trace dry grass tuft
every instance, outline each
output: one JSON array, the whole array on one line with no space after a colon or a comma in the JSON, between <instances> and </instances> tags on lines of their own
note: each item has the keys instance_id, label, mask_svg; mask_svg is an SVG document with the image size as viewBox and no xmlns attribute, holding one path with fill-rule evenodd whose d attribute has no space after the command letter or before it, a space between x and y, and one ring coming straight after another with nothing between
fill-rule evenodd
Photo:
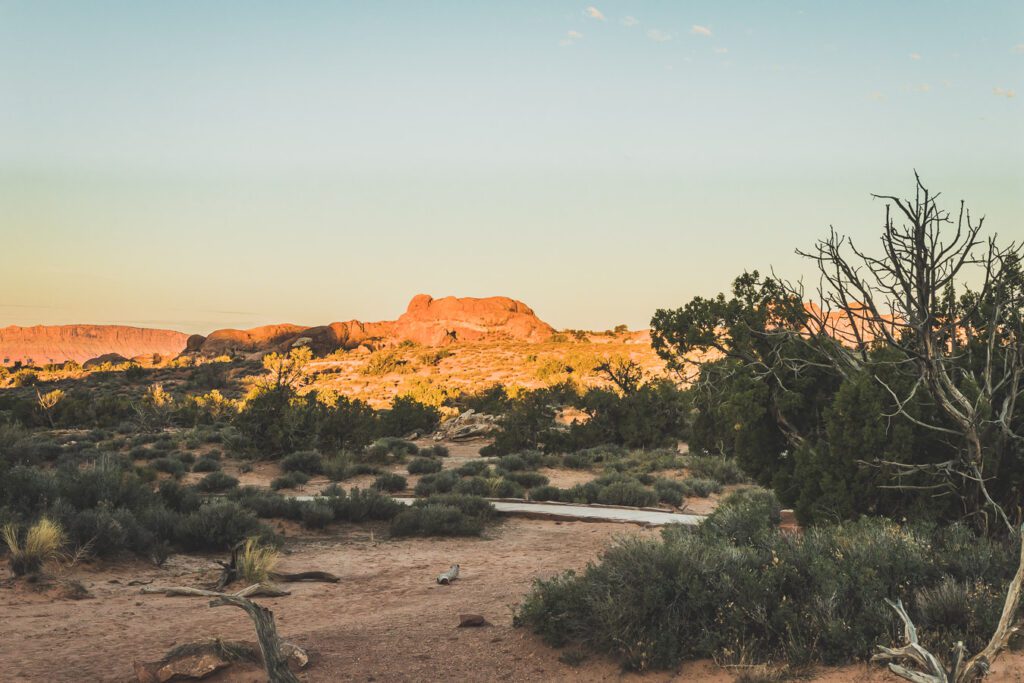
<instances>
[{"instance_id":1,"label":"dry grass tuft","mask_svg":"<svg viewBox=\"0 0 1024 683\"><path fill-rule=\"evenodd\" d=\"M237 570L240 577L250 584L267 581L271 572L273 571L280 559L280 554L275 548L261 544L254 538L247 538L243 550L239 554L237 560Z\"/></svg>"},{"instance_id":2,"label":"dry grass tuft","mask_svg":"<svg viewBox=\"0 0 1024 683\"><path fill-rule=\"evenodd\" d=\"M65 543L65 535L60 525L44 517L28 529L23 544L20 538L18 525L12 523L5 525L2 531L2 537L9 550L11 568L16 576L37 573L45 563L58 558Z\"/></svg>"}]
</instances>

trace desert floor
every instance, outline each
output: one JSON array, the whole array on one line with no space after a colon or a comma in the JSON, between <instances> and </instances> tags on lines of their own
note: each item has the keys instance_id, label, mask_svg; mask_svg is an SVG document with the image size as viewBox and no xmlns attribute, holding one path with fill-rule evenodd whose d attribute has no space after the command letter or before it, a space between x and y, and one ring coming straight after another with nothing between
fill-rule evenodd
<instances>
[{"instance_id":1,"label":"desert floor","mask_svg":"<svg viewBox=\"0 0 1024 683\"><path fill-rule=\"evenodd\" d=\"M307 681L731 681L744 670L705 662L692 663L675 672L625 673L610 659L592 655L574 667L559 661L560 651L547 646L529 631L512 627L512 612L536 578L547 578L567 569L581 569L620 535L656 535L659 531L630 524L567 522L509 517L486 531L483 538L387 539L386 525L337 525L319 534L291 524L276 524L287 540L280 571L326 570L343 578L339 584L290 583L291 596L258 600L273 610L281 636L311 651L312 663L299 677ZM212 637L254 641L252 623L239 609L207 607L207 599L140 594L139 584L199 586L215 580L219 556L175 555L161 569L143 561L78 564L64 573L85 585L91 598L69 599L59 577L46 586L5 579L0 584L0 682L134 681L132 662L157 660L174 645ZM878 667L859 666L813 672L808 680L839 681L897 681ZM991 681L1024 681L1024 656L1010 654L998 662ZM214 681L263 681L262 672L253 667L235 667L205 680ZM460 563L463 573L452 586L438 586L433 578L452 563ZM482 614L492 625L480 628L457 628L460 613ZM476 456L479 446L454 445L447 467ZM257 468L244 483L266 483ZM579 473L559 472L560 477L573 480ZM0 562L0 577L11 575Z\"/></svg>"}]
</instances>

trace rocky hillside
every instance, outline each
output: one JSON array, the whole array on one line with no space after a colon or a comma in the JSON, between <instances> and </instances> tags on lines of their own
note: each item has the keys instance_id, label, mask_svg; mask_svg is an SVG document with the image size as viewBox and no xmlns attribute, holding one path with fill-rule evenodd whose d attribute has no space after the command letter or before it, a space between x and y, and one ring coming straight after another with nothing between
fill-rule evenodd
<instances>
[{"instance_id":1,"label":"rocky hillside","mask_svg":"<svg viewBox=\"0 0 1024 683\"><path fill-rule=\"evenodd\" d=\"M188 336L183 333L170 330L153 329L114 325L77 325L43 326L26 327L12 326L0 328L0 364L10 365L16 362L39 365L51 363L60 363L70 360L81 362L106 354L116 354L128 358L146 355L176 356L184 350Z\"/></svg>"}]
</instances>

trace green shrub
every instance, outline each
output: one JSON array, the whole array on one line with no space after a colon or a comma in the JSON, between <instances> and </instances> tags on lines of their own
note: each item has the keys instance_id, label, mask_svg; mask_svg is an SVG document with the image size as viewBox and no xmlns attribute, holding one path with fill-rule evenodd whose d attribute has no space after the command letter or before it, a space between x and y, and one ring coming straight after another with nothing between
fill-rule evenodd
<instances>
[{"instance_id":1,"label":"green shrub","mask_svg":"<svg viewBox=\"0 0 1024 683\"><path fill-rule=\"evenodd\" d=\"M417 483L414 490L416 496L421 497L426 497L438 493L447 493L452 491L455 485L459 483L460 478L455 472L448 470L436 473L424 475Z\"/></svg>"},{"instance_id":2,"label":"green shrub","mask_svg":"<svg viewBox=\"0 0 1024 683\"><path fill-rule=\"evenodd\" d=\"M330 502L325 500L316 500L303 503L301 509L301 517L302 525L308 529L321 529L325 527L335 519L335 514L334 509Z\"/></svg>"},{"instance_id":3,"label":"green shrub","mask_svg":"<svg viewBox=\"0 0 1024 683\"><path fill-rule=\"evenodd\" d=\"M464 514L458 507L435 503L422 506L415 506L402 511L391 521L390 532L392 536L470 536L479 535L485 526L482 519Z\"/></svg>"},{"instance_id":4,"label":"green shrub","mask_svg":"<svg viewBox=\"0 0 1024 683\"><path fill-rule=\"evenodd\" d=\"M406 478L398 474L392 473L384 473L377 477L371 487L377 490L394 493L395 492L404 491L407 487L407 482Z\"/></svg>"},{"instance_id":5,"label":"green shrub","mask_svg":"<svg viewBox=\"0 0 1024 683\"><path fill-rule=\"evenodd\" d=\"M660 502L679 507L682 504L686 489L685 485L680 481L662 478L658 478L653 483L654 490Z\"/></svg>"},{"instance_id":6,"label":"green shrub","mask_svg":"<svg viewBox=\"0 0 1024 683\"><path fill-rule=\"evenodd\" d=\"M560 490L557 486L546 485L544 486L540 486L530 489L529 494L530 500L541 501L560 501L561 488Z\"/></svg>"},{"instance_id":7,"label":"green shrub","mask_svg":"<svg viewBox=\"0 0 1024 683\"><path fill-rule=\"evenodd\" d=\"M273 518L293 520L301 519L303 503L292 498L254 486L248 486L235 488L228 497L253 513L260 518Z\"/></svg>"},{"instance_id":8,"label":"green shrub","mask_svg":"<svg viewBox=\"0 0 1024 683\"><path fill-rule=\"evenodd\" d=\"M421 434L433 432L437 427L440 421L440 412L436 407L421 403L408 396L395 397L391 409L381 411L378 415L378 433L384 436L398 437L417 432Z\"/></svg>"},{"instance_id":9,"label":"green shrub","mask_svg":"<svg viewBox=\"0 0 1024 683\"><path fill-rule=\"evenodd\" d=\"M150 466L159 472L171 474L176 479L180 478L188 471L188 467L179 459L175 457L160 457L150 461Z\"/></svg>"},{"instance_id":10,"label":"green shrub","mask_svg":"<svg viewBox=\"0 0 1024 683\"><path fill-rule=\"evenodd\" d=\"M636 481L629 482L621 481L609 484L601 488L597 497L597 502L602 504L641 507L652 507L659 501L657 494Z\"/></svg>"},{"instance_id":11,"label":"green shrub","mask_svg":"<svg viewBox=\"0 0 1024 683\"><path fill-rule=\"evenodd\" d=\"M456 471L460 476L465 477L478 476L487 471L490 465L486 460L471 460L460 466Z\"/></svg>"},{"instance_id":12,"label":"green shrub","mask_svg":"<svg viewBox=\"0 0 1024 683\"><path fill-rule=\"evenodd\" d=\"M222 468L219 460L204 456L199 458L192 467L192 472L211 472L218 471Z\"/></svg>"},{"instance_id":13,"label":"green shrub","mask_svg":"<svg viewBox=\"0 0 1024 683\"><path fill-rule=\"evenodd\" d=\"M1015 548L1001 547L998 576L991 582L977 575L953 581L947 573L954 560L942 531L901 527L884 520L866 519L856 523L807 529L803 535L788 535L775 530L760 534L746 534L745 542L723 527L665 527L662 541L633 537L621 539L585 571L537 581L515 616L516 624L528 626L554 646L577 643L593 651L610 653L632 669L672 669L684 660L710 658L728 661L787 662L793 666L842 664L870 657L876 644L893 644L903 637L892 612L882 600L901 598L922 627L921 638L935 652L947 652L956 640L965 640L970 651L976 651L999 615L1002 587L1013 573ZM762 491L742 497L728 507L741 508L769 503ZM975 603L965 610L965 598Z\"/></svg>"},{"instance_id":14,"label":"green shrub","mask_svg":"<svg viewBox=\"0 0 1024 683\"><path fill-rule=\"evenodd\" d=\"M392 437L385 437L377 440L363 451L361 460L365 462L385 464L403 461L406 457L417 454L419 450L415 444L403 439Z\"/></svg>"},{"instance_id":15,"label":"green shrub","mask_svg":"<svg viewBox=\"0 0 1024 683\"><path fill-rule=\"evenodd\" d=\"M445 505L457 508L465 515L486 520L496 516L495 508L491 503L479 496L454 494L437 494L425 499L421 499L414 502L413 507L424 507L430 505Z\"/></svg>"},{"instance_id":16,"label":"green shrub","mask_svg":"<svg viewBox=\"0 0 1024 683\"><path fill-rule=\"evenodd\" d=\"M436 460L424 457L416 457L407 466L408 474L427 474L440 472L443 468L442 463Z\"/></svg>"},{"instance_id":17,"label":"green shrub","mask_svg":"<svg viewBox=\"0 0 1024 683\"><path fill-rule=\"evenodd\" d=\"M738 545L749 544L769 533L773 533L781 520L781 512L779 504L773 492L763 489L751 488L737 491L725 498L700 526L700 532L704 535L727 540Z\"/></svg>"},{"instance_id":18,"label":"green shrub","mask_svg":"<svg viewBox=\"0 0 1024 683\"><path fill-rule=\"evenodd\" d=\"M322 456L317 451L300 451L289 455L283 458L280 463L281 469L285 472L301 472L312 475L323 474L324 465Z\"/></svg>"},{"instance_id":19,"label":"green shrub","mask_svg":"<svg viewBox=\"0 0 1024 683\"><path fill-rule=\"evenodd\" d=\"M252 536L268 537L269 533L260 523L253 513L243 509L239 504L233 501L217 501L203 505L197 510L184 516L177 525L176 532L177 541L185 551L226 551L239 541Z\"/></svg>"},{"instance_id":20,"label":"green shrub","mask_svg":"<svg viewBox=\"0 0 1024 683\"><path fill-rule=\"evenodd\" d=\"M526 489L531 489L540 486L546 486L549 482L549 478L536 472L523 471L525 472L508 472L503 475L505 479L513 482Z\"/></svg>"},{"instance_id":21,"label":"green shrub","mask_svg":"<svg viewBox=\"0 0 1024 683\"><path fill-rule=\"evenodd\" d=\"M687 458L686 467L691 477L698 478L713 479L723 484L737 484L746 480L736 460L716 455L693 455Z\"/></svg>"},{"instance_id":22,"label":"green shrub","mask_svg":"<svg viewBox=\"0 0 1024 683\"><path fill-rule=\"evenodd\" d=\"M690 477L681 481L683 494L687 497L706 497L714 493L718 493L722 491L723 487L721 483L715 479L697 478Z\"/></svg>"},{"instance_id":23,"label":"green shrub","mask_svg":"<svg viewBox=\"0 0 1024 683\"><path fill-rule=\"evenodd\" d=\"M224 492L237 486L240 481L236 478L231 476L221 471L215 471L208 474L194 485L200 491L210 493Z\"/></svg>"},{"instance_id":24,"label":"green shrub","mask_svg":"<svg viewBox=\"0 0 1024 683\"><path fill-rule=\"evenodd\" d=\"M298 488L306 484L310 479L309 475L302 472L294 471L278 477L272 480L270 485L272 490L291 489Z\"/></svg>"},{"instance_id":25,"label":"green shrub","mask_svg":"<svg viewBox=\"0 0 1024 683\"><path fill-rule=\"evenodd\" d=\"M428 447L422 448L419 450L420 455L427 457L437 457L444 458L449 457L450 453L448 447L440 444L435 444Z\"/></svg>"},{"instance_id":26,"label":"green shrub","mask_svg":"<svg viewBox=\"0 0 1024 683\"><path fill-rule=\"evenodd\" d=\"M374 489L363 489L354 488L346 495L332 495L328 499L334 510L336 520L353 522L390 520L406 508L404 504Z\"/></svg>"},{"instance_id":27,"label":"green shrub","mask_svg":"<svg viewBox=\"0 0 1024 683\"><path fill-rule=\"evenodd\" d=\"M492 495L492 490L488 479L478 476L474 476L461 479L456 483L452 490L454 493L459 494L488 497Z\"/></svg>"}]
</instances>

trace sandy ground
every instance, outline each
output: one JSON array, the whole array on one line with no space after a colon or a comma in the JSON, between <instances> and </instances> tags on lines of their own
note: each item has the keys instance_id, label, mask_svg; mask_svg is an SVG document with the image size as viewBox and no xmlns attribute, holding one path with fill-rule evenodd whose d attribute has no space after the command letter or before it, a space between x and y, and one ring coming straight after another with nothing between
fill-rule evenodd
<instances>
[{"instance_id":1,"label":"sandy ground","mask_svg":"<svg viewBox=\"0 0 1024 683\"><path fill-rule=\"evenodd\" d=\"M341 584L291 584L292 596L260 600L274 611L281 635L313 652L313 663L300 677L306 681L731 681L738 672L706 662L689 663L678 671L626 675L612 661L593 655L575 668L559 661L559 651L547 647L528 631L511 627L513 609L536 577L547 577L596 559L615 535L658 533L631 525L542 521L510 518L479 539L415 539L383 541L383 527L344 525L320 536L292 528L281 570L322 569L342 576ZM199 585L215 577L214 557L173 556L162 570L140 562L75 567L71 575L86 584L94 599L72 600L60 597L57 587L46 592L20 582L5 581L0 587L0 680L13 682L132 681L132 660L156 660L175 644L211 637L253 640L251 624L240 610L207 607L205 599L143 595L129 581L152 581L152 585ZM817 681L895 681L877 668L857 666L823 671ZM993 681L1024 681L1024 658L1012 654L998 663ZM462 577L450 587L437 586L433 578L453 561L462 564ZM482 628L456 629L459 613L481 613L494 625ZM217 681L261 681L263 675L251 668L218 675Z\"/></svg>"}]
</instances>

